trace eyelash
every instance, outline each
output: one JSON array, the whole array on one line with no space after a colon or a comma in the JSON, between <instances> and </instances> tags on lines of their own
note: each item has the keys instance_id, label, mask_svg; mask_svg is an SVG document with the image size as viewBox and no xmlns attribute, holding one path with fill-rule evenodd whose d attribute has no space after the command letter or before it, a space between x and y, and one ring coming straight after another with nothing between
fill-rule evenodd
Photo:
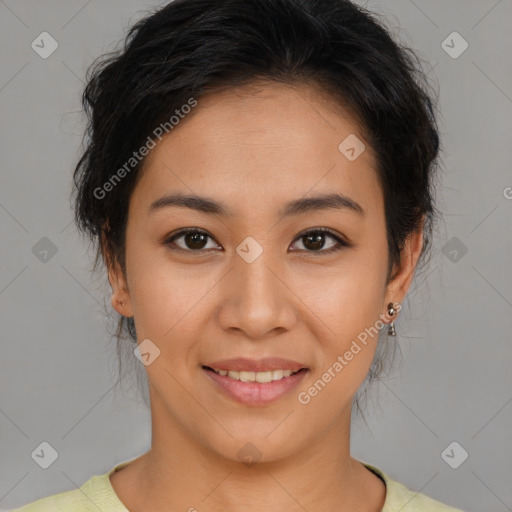
<instances>
[{"instance_id":1,"label":"eyelash","mask_svg":"<svg viewBox=\"0 0 512 512\"><path fill-rule=\"evenodd\" d=\"M294 241L297 241L309 235L320 233L327 234L336 241L338 245L326 250L320 250L316 251L308 250L300 250L297 252L305 252L315 254L317 253L322 254L330 254L338 251L344 248L352 247L352 244L344 240L326 228L314 228L299 234ZM213 238L204 230L187 228L179 231L163 242L167 246L173 245L175 240L180 238L188 234L201 234L205 235L213 240ZM169 247L170 250L175 250L192 253L203 253L205 249L192 250L188 249Z\"/></svg>"}]
</instances>

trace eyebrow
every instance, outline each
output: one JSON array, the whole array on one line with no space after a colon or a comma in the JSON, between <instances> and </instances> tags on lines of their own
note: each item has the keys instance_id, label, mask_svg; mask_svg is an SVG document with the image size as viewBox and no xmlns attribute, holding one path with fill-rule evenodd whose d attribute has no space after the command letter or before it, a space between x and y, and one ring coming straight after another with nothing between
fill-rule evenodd
<instances>
[{"instance_id":1,"label":"eyebrow","mask_svg":"<svg viewBox=\"0 0 512 512\"><path fill-rule=\"evenodd\" d=\"M365 216L365 211L361 205L349 197L338 193L331 193L293 200L287 203L277 216L282 217L286 217L301 214L308 212L330 209L348 210L354 212L363 217ZM191 194L187 195L179 193L168 194L154 201L149 207L148 214L170 207L183 207L211 215L226 217L233 217L234 213L224 204L209 198Z\"/></svg>"}]
</instances>

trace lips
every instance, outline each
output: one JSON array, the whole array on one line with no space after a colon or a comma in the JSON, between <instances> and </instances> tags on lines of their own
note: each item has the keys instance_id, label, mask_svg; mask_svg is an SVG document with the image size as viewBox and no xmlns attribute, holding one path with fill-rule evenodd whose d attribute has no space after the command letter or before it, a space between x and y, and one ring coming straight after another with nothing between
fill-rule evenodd
<instances>
[{"instance_id":1,"label":"lips","mask_svg":"<svg viewBox=\"0 0 512 512\"><path fill-rule=\"evenodd\" d=\"M266 406L286 396L290 397L292 390L298 386L308 374L310 370L304 369L285 377L267 382L254 382L237 380L227 375L221 375L210 369L203 368L204 374L215 387L218 390L227 397L246 406L256 407L259 406ZM282 375L283 371L276 370L268 373L278 373ZM263 375L263 373L256 373L256 375ZM241 371L241 375L246 372Z\"/></svg>"},{"instance_id":2,"label":"lips","mask_svg":"<svg viewBox=\"0 0 512 512\"><path fill-rule=\"evenodd\" d=\"M204 367L214 370L255 372L264 372L276 370L290 370L294 372L304 368L307 369L305 365L297 361L276 357L272 357L255 360L244 358L236 358L220 360L206 363Z\"/></svg>"}]
</instances>

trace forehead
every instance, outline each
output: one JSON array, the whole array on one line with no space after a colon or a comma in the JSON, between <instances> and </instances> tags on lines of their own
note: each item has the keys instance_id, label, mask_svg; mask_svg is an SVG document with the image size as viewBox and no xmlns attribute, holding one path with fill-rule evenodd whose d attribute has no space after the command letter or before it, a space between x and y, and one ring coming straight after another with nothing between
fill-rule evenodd
<instances>
[{"instance_id":1,"label":"forehead","mask_svg":"<svg viewBox=\"0 0 512 512\"><path fill-rule=\"evenodd\" d=\"M257 209L267 199L281 203L288 197L294 199L312 193L340 192L368 205L378 204L380 191L375 170L373 153L355 119L345 110L317 87L307 85L299 86L261 82L201 96L197 105L172 131L162 139L146 158L139 187L147 205L165 192L179 191L212 196L211 190L224 202L240 201ZM348 159L346 149L355 143L358 152L365 147L356 159Z\"/></svg>"}]
</instances>

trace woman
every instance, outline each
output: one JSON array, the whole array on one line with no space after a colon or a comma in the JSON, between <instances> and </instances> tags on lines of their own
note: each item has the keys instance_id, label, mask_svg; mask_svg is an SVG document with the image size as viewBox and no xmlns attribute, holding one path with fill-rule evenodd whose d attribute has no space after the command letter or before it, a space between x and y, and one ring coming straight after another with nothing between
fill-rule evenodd
<instances>
[{"instance_id":1,"label":"woman","mask_svg":"<svg viewBox=\"0 0 512 512\"><path fill-rule=\"evenodd\" d=\"M350 453L350 413L363 383L374 378L381 363L379 333L394 339L396 319L416 271L429 250L435 214L432 179L440 146L433 105L415 53L398 45L370 13L346 0L176 0L134 25L123 51L99 62L93 69L82 100L90 118L88 146L75 170L77 226L97 244L97 261L104 261L112 291L112 305L120 316L118 337L128 336L148 376L152 423L152 445L150 451L92 478L78 490L68 491L24 506L18 511L208 511L263 510L456 511L389 478L381 469L353 458Z\"/></svg>"}]
</instances>

